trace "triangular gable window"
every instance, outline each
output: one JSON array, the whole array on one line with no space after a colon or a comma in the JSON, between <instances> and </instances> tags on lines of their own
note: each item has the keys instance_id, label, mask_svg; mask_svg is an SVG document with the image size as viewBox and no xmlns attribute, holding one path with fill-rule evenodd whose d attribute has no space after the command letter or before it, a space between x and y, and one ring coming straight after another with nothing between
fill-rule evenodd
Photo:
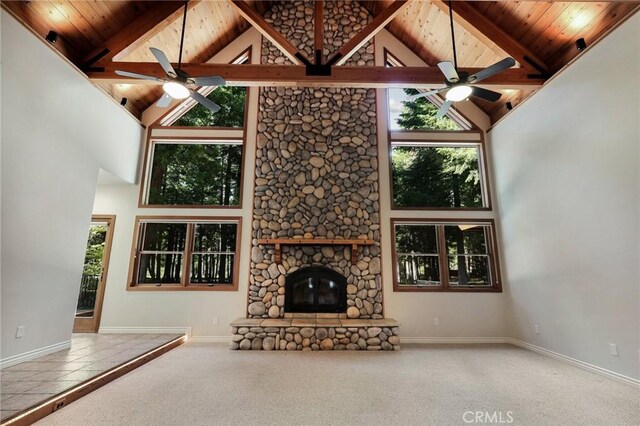
<instances>
[{"instance_id":1,"label":"triangular gable window","mask_svg":"<svg viewBox=\"0 0 640 426\"><path fill-rule=\"evenodd\" d=\"M393 131L402 130L417 130L458 131L471 129L472 125L453 108L450 108L447 114L442 117L436 117L436 113L444 101L442 97L438 95L420 98L412 101L407 100L409 96L420 92L416 89L404 88L389 88L388 95L389 129ZM389 52L385 50L385 66L390 67L402 67L406 66L396 58Z\"/></svg>"},{"instance_id":2,"label":"triangular gable window","mask_svg":"<svg viewBox=\"0 0 640 426\"><path fill-rule=\"evenodd\" d=\"M214 114L191 98L186 99L161 118L158 123L161 126L213 127L220 128L243 128L245 123L245 115L247 99L247 88L235 86L221 86L217 87L203 87L197 90L222 108ZM250 62L251 48L233 60L231 64L244 64Z\"/></svg>"}]
</instances>

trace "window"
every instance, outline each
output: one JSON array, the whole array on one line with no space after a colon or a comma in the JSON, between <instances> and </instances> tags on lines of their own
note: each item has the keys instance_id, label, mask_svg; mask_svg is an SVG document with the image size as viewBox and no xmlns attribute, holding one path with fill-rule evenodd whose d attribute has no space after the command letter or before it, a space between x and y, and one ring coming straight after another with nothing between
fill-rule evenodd
<instances>
[{"instance_id":1,"label":"window","mask_svg":"<svg viewBox=\"0 0 640 426\"><path fill-rule=\"evenodd\" d=\"M243 149L242 140L222 141L152 141L150 143L146 189L143 203L147 205L164 206L241 206L241 180Z\"/></svg>"},{"instance_id":2,"label":"window","mask_svg":"<svg viewBox=\"0 0 640 426\"><path fill-rule=\"evenodd\" d=\"M129 287L138 289L183 290L202 289L225 290L236 290L238 283L238 269L237 254L239 250L239 236L240 218L198 219L178 219L159 217L137 217L136 222L136 235Z\"/></svg>"},{"instance_id":3,"label":"window","mask_svg":"<svg viewBox=\"0 0 640 426\"><path fill-rule=\"evenodd\" d=\"M178 126L207 127L240 128L244 127L246 100L246 88L233 86L221 86L216 88L206 97L220 106L220 110L215 113L198 103L193 106L183 115L171 125Z\"/></svg>"},{"instance_id":4,"label":"window","mask_svg":"<svg viewBox=\"0 0 640 426\"><path fill-rule=\"evenodd\" d=\"M407 98L411 95L419 93L419 91L414 89L390 88L388 92L389 130L447 130L458 131L463 129L459 124L447 115L440 117L436 117L439 107L433 103L429 98L424 97L411 101Z\"/></svg>"},{"instance_id":5,"label":"window","mask_svg":"<svg viewBox=\"0 0 640 426\"><path fill-rule=\"evenodd\" d=\"M391 142L391 173L393 197L392 196L393 208L405 208L456 209L460 208L475 209L488 208L488 200L482 164L483 157L481 143L463 143L465 144L418 142Z\"/></svg>"},{"instance_id":6,"label":"window","mask_svg":"<svg viewBox=\"0 0 640 426\"><path fill-rule=\"evenodd\" d=\"M501 291L498 268L493 221L489 220L457 221L449 220L430 221L391 219L394 242L394 290L399 291L423 290L428 291Z\"/></svg>"},{"instance_id":7,"label":"window","mask_svg":"<svg viewBox=\"0 0 640 426\"><path fill-rule=\"evenodd\" d=\"M220 86L216 87L209 86L196 89L197 91L221 107L219 111L214 114L191 98L188 98L162 116L154 125L167 126L206 127L229 128L243 128L244 126L247 97L247 87ZM249 48L229 63L236 64L247 64L251 62L251 48Z\"/></svg>"},{"instance_id":8,"label":"window","mask_svg":"<svg viewBox=\"0 0 640 426\"><path fill-rule=\"evenodd\" d=\"M446 115L442 117L436 117L437 111L444 102L443 97L438 94L410 101L408 97L417 93L426 91L426 89L396 88L389 88L387 92L389 127L390 131L403 130L458 131L471 129L474 125L454 107L450 108ZM391 53L384 49L385 67L405 67L403 63Z\"/></svg>"}]
</instances>

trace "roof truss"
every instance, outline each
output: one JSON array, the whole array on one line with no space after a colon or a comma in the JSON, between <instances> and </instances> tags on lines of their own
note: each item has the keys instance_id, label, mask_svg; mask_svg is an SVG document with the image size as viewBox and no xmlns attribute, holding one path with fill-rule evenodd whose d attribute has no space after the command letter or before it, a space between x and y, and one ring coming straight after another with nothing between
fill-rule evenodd
<instances>
[{"instance_id":1,"label":"roof truss","mask_svg":"<svg viewBox=\"0 0 640 426\"><path fill-rule=\"evenodd\" d=\"M277 30L272 26L255 10L243 0L229 0L239 14L241 15L266 38L270 41L291 60L294 64L298 65L305 61L305 56L294 46Z\"/></svg>"},{"instance_id":2,"label":"roof truss","mask_svg":"<svg viewBox=\"0 0 640 426\"><path fill-rule=\"evenodd\" d=\"M396 0L388 6L358 33L341 46L340 48L327 63L330 64L342 65L359 49L371 39L395 17L409 2L408 0Z\"/></svg>"}]
</instances>

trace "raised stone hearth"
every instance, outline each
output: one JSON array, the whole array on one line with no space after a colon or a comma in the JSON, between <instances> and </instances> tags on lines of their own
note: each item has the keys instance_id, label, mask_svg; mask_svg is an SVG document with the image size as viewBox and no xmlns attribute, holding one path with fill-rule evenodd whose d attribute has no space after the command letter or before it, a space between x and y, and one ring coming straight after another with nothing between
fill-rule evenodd
<instances>
[{"instance_id":1,"label":"raised stone hearth","mask_svg":"<svg viewBox=\"0 0 640 426\"><path fill-rule=\"evenodd\" d=\"M299 350L305 351L326 350L353 350L386 351L399 350L399 323L392 319L360 319L328 318L321 314L295 314L295 318L262 319L240 318L231 323L232 329L232 337L231 348L243 350L286 350L290 351Z\"/></svg>"}]
</instances>

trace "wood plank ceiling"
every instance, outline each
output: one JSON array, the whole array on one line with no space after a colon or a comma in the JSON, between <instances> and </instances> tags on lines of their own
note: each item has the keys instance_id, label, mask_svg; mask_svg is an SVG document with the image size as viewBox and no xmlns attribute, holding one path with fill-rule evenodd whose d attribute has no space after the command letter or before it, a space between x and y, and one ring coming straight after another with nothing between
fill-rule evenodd
<instances>
[{"instance_id":1,"label":"wood plank ceiling","mask_svg":"<svg viewBox=\"0 0 640 426\"><path fill-rule=\"evenodd\" d=\"M638 9L638 2L475 1L466 3L467 15L481 15L507 36L543 62L551 73L561 68L578 54L574 42L581 37L591 44L619 22ZM37 1L3 1L2 6L18 17L36 32L44 36L50 30L56 31L60 37L54 47L78 65L86 55L123 30L131 23L157 6L157 2L120 0L70 1L65 0ZM387 25L387 29L431 66L452 57L447 6L435 1L424 0L413 2ZM212 1L200 1L191 8L188 15L183 58L185 62L200 63L206 61L250 26L226 0ZM489 40L461 11L455 22L458 60L461 67L485 67L507 56L504 40ZM177 61L182 20L179 13L173 21L132 50L116 56L115 61L141 62L154 60L148 49L153 46L163 50L172 61ZM129 101L126 107L138 116L161 95L161 88L141 85L101 84L106 91L118 101L125 96ZM515 106L532 92L524 90L505 90L500 101L493 104L477 100L478 105L496 121L506 113L505 103L510 102ZM364 1L362 3L375 17L393 0ZM276 1L253 0L249 2L260 14L264 14ZM516 65L528 67L534 71L528 63Z\"/></svg>"}]
</instances>

